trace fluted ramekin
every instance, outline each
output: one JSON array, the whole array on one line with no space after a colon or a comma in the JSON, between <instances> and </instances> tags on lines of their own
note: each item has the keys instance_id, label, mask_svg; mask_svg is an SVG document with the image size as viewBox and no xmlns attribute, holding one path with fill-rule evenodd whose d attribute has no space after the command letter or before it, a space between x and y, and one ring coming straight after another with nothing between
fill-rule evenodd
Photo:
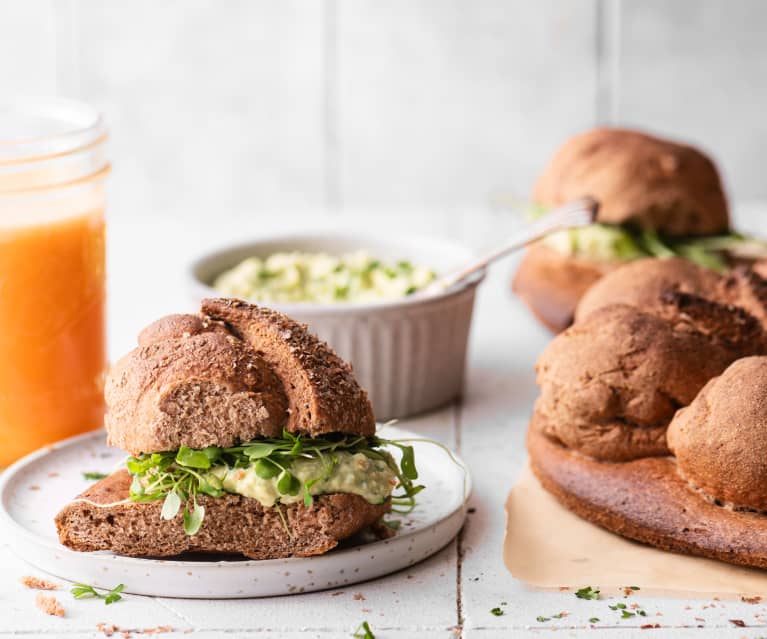
<instances>
[{"instance_id":1,"label":"fluted ramekin","mask_svg":"<svg viewBox=\"0 0 767 639\"><path fill-rule=\"evenodd\" d=\"M441 294L420 297L416 295L396 300L370 303L259 303L275 309L309 326L310 330L324 340L342 357L352 363L358 382L369 392L378 421L405 417L437 408L460 395L463 385L467 348L476 289L483 277L482 273ZM210 252L192 263L190 274L190 295L194 304L198 304L201 298L221 296L211 285L216 276L250 256L266 257L273 253L287 251L325 252L337 255L364 249L375 258L387 261L407 260L442 273L467 263L473 255L466 248L453 243L426 237L390 239L359 233L305 233L271 236Z\"/></svg>"}]
</instances>

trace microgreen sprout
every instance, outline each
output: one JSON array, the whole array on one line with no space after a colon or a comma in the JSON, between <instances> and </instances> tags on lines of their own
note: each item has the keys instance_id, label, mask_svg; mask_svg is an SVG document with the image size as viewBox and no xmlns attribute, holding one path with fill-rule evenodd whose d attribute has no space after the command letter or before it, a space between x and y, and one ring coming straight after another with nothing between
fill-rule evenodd
<instances>
[{"instance_id":1,"label":"microgreen sprout","mask_svg":"<svg viewBox=\"0 0 767 639\"><path fill-rule=\"evenodd\" d=\"M71 594L77 599L96 598L104 600L106 606L122 599L121 593L125 588L124 584L119 584L105 594L99 592L93 587L89 585L77 583L71 589Z\"/></svg>"},{"instance_id":2,"label":"microgreen sprout","mask_svg":"<svg viewBox=\"0 0 767 639\"><path fill-rule=\"evenodd\" d=\"M85 480L89 480L94 481L103 479L109 476L105 473L99 472L83 472L82 475Z\"/></svg>"},{"instance_id":3,"label":"microgreen sprout","mask_svg":"<svg viewBox=\"0 0 767 639\"><path fill-rule=\"evenodd\" d=\"M161 516L164 520L172 520L183 510L184 531L189 535L197 534L204 521L205 507L197 501L199 496L219 497L224 494L223 479L210 469L215 467L240 468L252 467L258 477L264 479L276 479L276 491L281 495L294 497L300 495L305 507L312 507L314 500L311 489L317 482L329 478L338 463L337 453L362 454L369 459L383 462L396 476L398 491L390 497L393 513L408 514L415 506L415 497L424 487L415 483L418 477L413 447L405 440L391 440L379 438L347 435L310 438L283 431L283 438L269 438L226 448L212 446L202 449L193 449L183 446L177 451L143 454L128 458L126 465L133 478L130 490L130 498L137 502L163 501ZM321 470L318 475L302 481L291 472L292 463L298 459L319 459ZM397 447L401 452L401 458L398 464L384 447Z\"/></svg>"},{"instance_id":4,"label":"microgreen sprout","mask_svg":"<svg viewBox=\"0 0 767 639\"><path fill-rule=\"evenodd\" d=\"M375 639L375 636L372 631L367 621L362 621L355 631L352 636L356 639Z\"/></svg>"}]
</instances>

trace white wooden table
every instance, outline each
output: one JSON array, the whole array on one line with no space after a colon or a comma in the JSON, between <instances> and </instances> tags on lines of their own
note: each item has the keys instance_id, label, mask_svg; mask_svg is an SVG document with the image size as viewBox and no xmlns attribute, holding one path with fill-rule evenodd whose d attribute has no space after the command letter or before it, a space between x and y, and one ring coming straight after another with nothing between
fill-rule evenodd
<instances>
[{"instance_id":1,"label":"white wooden table","mask_svg":"<svg viewBox=\"0 0 767 639\"><path fill-rule=\"evenodd\" d=\"M395 575L339 590L268 599L209 601L128 596L108 608L99 600L74 601L66 589L57 595L67 610L64 618L44 616L34 605L35 593L19 585L21 575L43 575L15 557L9 547L0 540L0 636L17 634L26 637L99 637L98 622L136 630L170 625L175 631L159 637L321 637L348 637L362 620L368 620L377 638L465 637L470 638L551 636L580 637L588 636L729 638L767 636L767 607L739 602L650 598L637 593L631 599L642 604L649 616L620 619L606 607L620 598L622 593L602 593L616 600L582 601L569 592L535 591L511 576L502 562L505 499L525 461L524 434L535 393L532 364L550 336L534 323L507 288L513 262L496 267L481 288L473 330L467 387L463 401L426 416L403 422L402 426L444 441L457 449L472 469L475 488L467 525L457 540L431 559ZM301 214L269 223L266 213L222 219L198 219L190 215L183 224L162 218L114 216L110 229L110 349L113 359L132 347L139 328L161 314L191 309L183 288L185 264L204 248L265 231L345 224L348 218ZM421 215L368 214L365 224L452 236L479 247L516 225L509 212L471 212L436 218ZM539 624L535 617L566 613L564 617ZM661 630L642 630L641 624L660 623ZM505 614L495 617L489 610L499 605ZM603 620L592 627L588 620L594 616ZM748 627L736 627L731 620L742 620Z\"/></svg>"}]
</instances>

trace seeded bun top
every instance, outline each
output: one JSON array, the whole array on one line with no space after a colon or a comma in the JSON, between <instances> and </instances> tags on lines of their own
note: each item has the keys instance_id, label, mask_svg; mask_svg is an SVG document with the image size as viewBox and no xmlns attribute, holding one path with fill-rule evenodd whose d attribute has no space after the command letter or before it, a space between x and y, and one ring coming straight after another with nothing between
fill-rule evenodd
<instances>
[{"instance_id":1,"label":"seeded bun top","mask_svg":"<svg viewBox=\"0 0 767 639\"><path fill-rule=\"evenodd\" d=\"M654 230L667 236L693 236L726 233L729 228L728 206L718 171L710 158L697 149L632 130L613 128L596 128L569 139L556 153L535 185L533 197L536 204L551 207L585 196L592 196L601 202L597 221L609 224L625 224Z\"/></svg>"},{"instance_id":2,"label":"seeded bun top","mask_svg":"<svg viewBox=\"0 0 767 639\"><path fill-rule=\"evenodd\" d=\"M355 380L350 366L302 325L281 314L236 300L215 299L204 301L201 315L172 315L154 322L139 335L139 346L115 364L107 378L105 386L107 442L134 454L175 450L181 447L231 446L260 437L280 437L283 430L313 436L336 433L371 436L376 430L370 401Z\"/></svg>"}]
</instances>

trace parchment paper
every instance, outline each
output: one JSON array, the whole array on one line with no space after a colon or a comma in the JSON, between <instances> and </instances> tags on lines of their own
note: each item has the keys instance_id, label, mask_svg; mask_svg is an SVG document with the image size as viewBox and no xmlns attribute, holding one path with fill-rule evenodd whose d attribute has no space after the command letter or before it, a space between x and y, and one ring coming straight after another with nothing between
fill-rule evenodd
<instances>
[{"instance_id":1,"label":"parchment paper","mask_svg":"<svg viewBox=\"0 0 767 639\"><path fill-rule=\"evenodd\" d=\"M528 466L510 493L506 503L507 525L504 546L504 559L507 567L514 576L531 585L543 588L597 586L604 588L634 585L649 591L672 596L759 594L767 594L767 571L733 566L722 562L666 552L625 539L577 517L562 506L544 490Z\"/></svg>"}]
</instances>

